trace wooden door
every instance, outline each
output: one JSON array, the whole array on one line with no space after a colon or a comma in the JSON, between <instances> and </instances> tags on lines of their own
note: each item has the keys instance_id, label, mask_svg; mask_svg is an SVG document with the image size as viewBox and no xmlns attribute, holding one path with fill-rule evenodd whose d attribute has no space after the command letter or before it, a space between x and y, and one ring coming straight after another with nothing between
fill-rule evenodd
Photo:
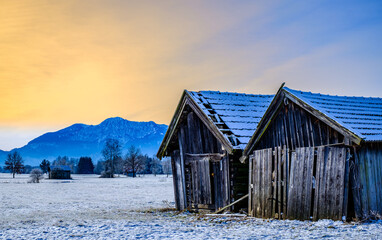
<instances>
[{"instance_id":1,"label":"wooden door","mask_svg":"<svg viewBox=\"0 0 382 240\"><path fill-rule=\"evenodd\" d=\"M214 203L214 207L216 210L221 208L229 204L230 202L230 194L229 196L230 191L229 168L229 160L227 156L224 157L224 158L218 161L212 161L211 164L212 168L211 172L213 177L213 181Z\"/></svg>"},{"instance_id":2,"label":"wooden door","mask_svg":"<svg viewBox=\"0 0 382 240\"><path fill-rule=\"evenodd\" d=\"M284 150L278 147L273 150L272 148L254 151L249 159L249 202L248 206L250 215L255 217L268 218L285 218L288 191L287 190L288 186L289 164L288 150L284 146Z\"/></svg>"},{"instance_id":3,"label":"wooden door","mask_svg":"<svg viewBox=\"0 0 382 240\"><path fill-rule=\"evenodd\" d=\"M208 205L212 204L211 186L210 175L210 160L207 156L207 158L203 158L196 160L191 161L191 176L192 182L193 202L196 205Z\"/></svg>"},{"instance_id":4,"label":"wooden door","mask_svg":"<svg viewBox=\"0 0 382 240\"><path fill-rule=\"evenodd\" d=\"M288 219L309 220L312 216L313 220L326 219L341 220L344 214L342 209L346 206L345 191L345 186L347 182L345 175L348 170L345 166L347 151L345 147L326 147L322 146L317 148L317 153L315 158L315 147L298 148L292 154L291 159L291 163L287 211Z\"/></svg>"}]
</instances>

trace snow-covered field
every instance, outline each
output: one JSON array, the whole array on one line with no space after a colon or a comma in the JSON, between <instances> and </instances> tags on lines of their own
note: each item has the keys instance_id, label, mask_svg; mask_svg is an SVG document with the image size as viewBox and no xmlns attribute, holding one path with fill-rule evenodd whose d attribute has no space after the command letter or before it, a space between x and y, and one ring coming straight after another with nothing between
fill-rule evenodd
<instances>
[{"instance_id":1,"label":"snow-covered field","mask_svg":"<svg viewBox=\"0 0 382 240\"><path fill-rule=\"evenodd\" d=\"M28 184L28 175L17 175L13 180L10 174L0 174L0 239L171 239L272 239L276 238L283 239L331 238L346 239L382 239L382 221L365 224L336 222L328 220L313 222L266 220L242 217L211 217L165 210L174 207L172 183L172 178L164 176L146 176L135 178L122 177L113 179L101 179L94 175L72 175L73 180L43 180L38 184Z\"/></svg>"}]
</instances>

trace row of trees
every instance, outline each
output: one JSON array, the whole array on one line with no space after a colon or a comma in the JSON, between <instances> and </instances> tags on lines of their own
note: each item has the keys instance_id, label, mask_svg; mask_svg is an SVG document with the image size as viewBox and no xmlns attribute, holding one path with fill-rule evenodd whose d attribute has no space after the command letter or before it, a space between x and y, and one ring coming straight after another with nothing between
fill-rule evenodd
<instances>
[{"instance_id":1,"label":"row of trees","mask_svg":"<svg viewBox=\"0 0 382 240\"><path fill-rule=\"evenodd\" d=\"M134 146L130 146L125 156L122 156L121 146L118 140L114 139L108 139L102 151L103 159L98 161L95 167L92 160L90 157L82 157L78 159L65 156L56 158L52 163L49 160L43 159L39 167L43 173L48 173L51 166L65 165L71 168L72 173L85 174L90 174L95 173L100 175L105 178L110 178L114 177L114 174L125 174L134 177L138 174L171 174L171 164L169 160L165 160L161 161L155 157L150 157L141 153L140 149ZM7 159L5 163L4 171L11 172L14 178L15 174L30 173L33 167L24 164L21 156L16 150L7 155ZM0 173L2 170L0 166Z\"/></svg>"},{"instance_id":2,"label":"row of trees","mask_svg":"<svg viewBox=\"0 0 382 240\"><path fill-rule=\"evenodd\" d=\"M104 161L99 161L96 167L95 173L101 173L101 177L108 178L114 177L114 174L125 174L134 177L138 174L167 174L167 175L171 173L171 166L169 160L161 161L155 157L150 157L141 153L140 149L134 146L130 146L125 156L122 156L121 146L118 140L114 139L108 139L105 144L102 153Z\"/></svg>"}]
</instances>

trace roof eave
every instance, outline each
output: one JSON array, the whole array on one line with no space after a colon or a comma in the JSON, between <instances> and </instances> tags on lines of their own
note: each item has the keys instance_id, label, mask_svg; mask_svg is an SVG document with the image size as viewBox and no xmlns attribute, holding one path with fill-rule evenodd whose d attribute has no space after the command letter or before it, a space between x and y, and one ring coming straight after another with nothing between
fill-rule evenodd
<instances>
[{"instance_id":1,"label":"roof eave","mask_svg":"<svg viewBox=\"0 0 382 240\"><path fill-rule=\"evenodd\" d=\"M286 83L282 83L280 87L271 102L266 111L259 122L255 131L243 151L243 156L247 156L249 152L251 152L253 147L258 141L264 133L269 125L274 116L274 114L272 114L270 118L266 117L267 116L271 113L271 109L277 107L278 109L279 105L277 99L279 98L282 90L285 84ZM245 157L244 159L243 157L241 161L245 161ZM264 128L260 127L264 125L265 125ZM262 128L264 130L262 131L259 133ZM266 118L267 119L269 120L267 122Z\"/></svg>"},{"instance_id":2,"label":"roof eave","mask_svg":"<svg viewBox=\"0 0 382 240\"><path fill-rule=\"evenodd\" d=\"M341 133L347 137L353 142L358 145L363 141L363 138L359 136L330 117L315 108L308 103L304 101L288 91L284 89L282 90L285 92L286 97L313 115L337 131Z\"/></svg>"},{"instance_id":3,"label":"roof eave","mask_svg":"<svg viewBox=\"0 0 382 240\"><path fill-rule=\"evenodd\" d=\"M180 118L182 112L185 106L185 97L187 93L187 90L184 90L182 94L181 98L174 113L174 115L171 121L167 130L160 146L157 153L157 157L160 159L164 157L165 153L166 150L170 141L171 137L173 134L175 130L175 128Z\"/></svg>"},{"instance_id":4,"label":"roof eave","mask_svg":"<svg viewBox=\"0 0 382 240\"><path fill-rule=\"evenodd\" d=\"M225 149L231 154L234 148L228 140L221 132L208 116L207 116L187 90L184 90L180 101L177 107L168 129L161 144L157 153L157 157L161 159L166 155L166 151L171 139L177 128L178 123L185 106L188 104L191 108L212 133L221 143Z\"/></svg>"},{"instance_id":5,"label":"roof eave","mask_svg":"<svg viewBox=\"0 0 382 240\"><path fill-rule=\"evenodd\" d=\"M260 121L256 130L254 134L248 143L243 152L243 156L242 161L244 161L249 154L253 149L267 129L269 125L272 121L279 108L284 101L281 99L287 98L322 121L330 126L347 137L353 142L359 146L364 139L354 133L348 129L344 127L333 119L329 117L301 99L291 93L284 88L284 83L283 83Z\"/></svg>"}]
</instances>

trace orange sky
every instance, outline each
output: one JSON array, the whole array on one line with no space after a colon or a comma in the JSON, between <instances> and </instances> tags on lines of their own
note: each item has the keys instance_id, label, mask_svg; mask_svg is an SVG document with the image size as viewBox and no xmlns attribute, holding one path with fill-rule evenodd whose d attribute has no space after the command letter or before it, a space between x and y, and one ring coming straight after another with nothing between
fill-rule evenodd
<instances>
[{"instance_id":1,"label":"orange sky","mask_svg":"<svg viewBox=\"0 0 382 240\"><path fill-rule=\"evenodd\" d=\"M169 123L183 89L233 91L252 93L274 93L284 80L292 88L335 94L380 96L382 67L381 34L381 5L378 1L365 4L349 1L347 5L330 1L311 4L281 1L182 1L74 0L0 0L0 149L19 147L46 131L53 131L78 122L96 125L107 117L120 116L130 120Z\"/></svg>"}]
</instances>

